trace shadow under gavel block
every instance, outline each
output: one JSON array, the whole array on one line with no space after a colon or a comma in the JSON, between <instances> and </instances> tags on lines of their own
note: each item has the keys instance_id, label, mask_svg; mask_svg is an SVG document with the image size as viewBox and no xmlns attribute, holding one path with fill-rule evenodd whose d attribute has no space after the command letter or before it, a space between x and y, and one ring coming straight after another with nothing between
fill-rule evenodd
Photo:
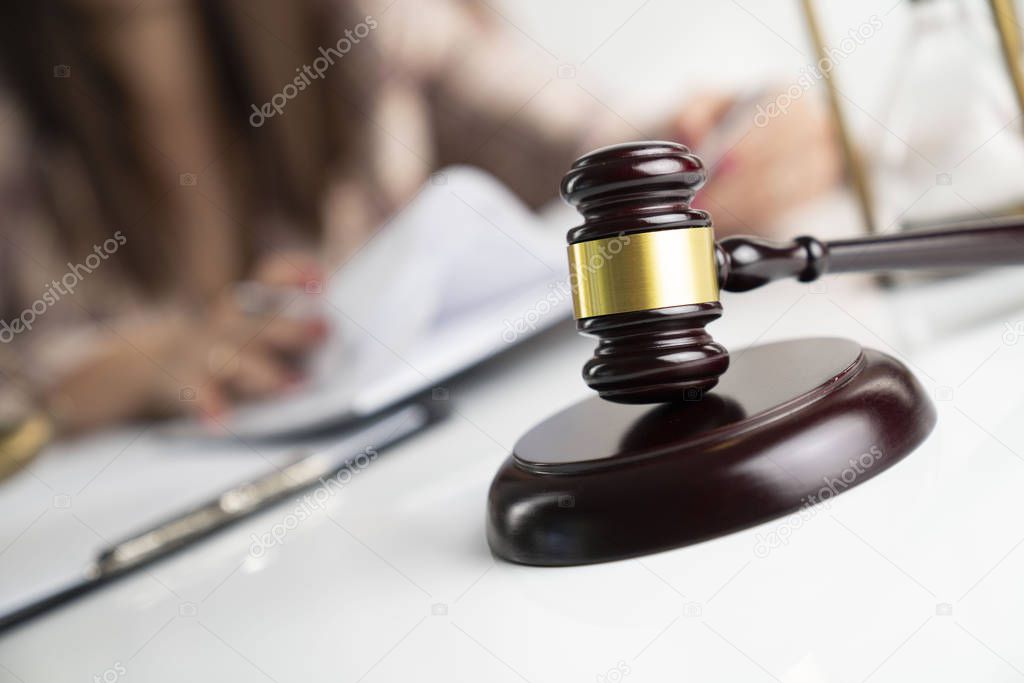
<instances>
[{"instance_id":1,"label":"shadow under gavel block","mask_svg":"<svg viewBox=\"0 0 1024 683\"><path fill-rule=\"evenodd\" d=\"M732 363L713 392L689 396L690 400L652 405L626 405L594 397L574 405L534 427L520 439L492 482L487 509L487 537L494 554L517 563L554 566L584 564L626 558L694 543L764 522L827 499L884 471L914 450L935 427L935 407L914 377L897 360L848 340L828 338L778 342L733 353Z\"/></svg>"}]
</instances>

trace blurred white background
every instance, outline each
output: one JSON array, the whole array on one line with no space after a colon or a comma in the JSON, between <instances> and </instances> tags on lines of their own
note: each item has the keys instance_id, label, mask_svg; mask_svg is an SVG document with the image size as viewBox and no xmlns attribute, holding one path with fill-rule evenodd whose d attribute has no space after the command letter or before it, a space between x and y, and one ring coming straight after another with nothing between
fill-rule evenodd
<instances>
[{"instance_id":1,"label":"blurred white background","mask_svg":"<svg viewBox=\"0 0 1024 683\"><path fill-rule=\"evenodd\" d=\"M577 76L560 87L584 87L600 96L627 120L643 121L652 111L663 112L696 91L707 89L742 89L772 82L787 85L797 79L804 67L816 61L797 0L701 2L694 0L636 0L586 4L586 10L570 0L502 0L493 4L528 43L555 63L573 66ZM883 28L846 58L836 71L845 93L869 114L877 115L885 78L897 57L910 6L910 0L865 0L857 3L828 0L816 3L827 39L836 41L877 14ZM868 117L850 112L857 126L863 127Z\"/></svg>"}]
</instances>

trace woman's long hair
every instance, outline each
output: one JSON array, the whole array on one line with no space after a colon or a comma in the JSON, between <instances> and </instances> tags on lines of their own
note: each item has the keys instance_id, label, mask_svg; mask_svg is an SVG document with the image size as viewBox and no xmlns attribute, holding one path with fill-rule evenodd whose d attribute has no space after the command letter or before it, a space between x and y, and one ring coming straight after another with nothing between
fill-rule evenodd
<instances>
[{"instance_id":1,"label":"woman's long hair","mask_svg":"<svg viewBox=\"0 0 1024 683\"><path fill-rule=\"evenodd\" d=\"M104 24L133 21L132 12L162 11L163 3L143 3L134 9L85 9L81 0L35 0L9 3L0 26L0 62L6 82L33 126L33 185L50 211L59 241L70 251L87 251L119 229L127 238L121 263L127 276L153 294L172 284L180 267L173 262L176 231L167 202L170 193L180 189L158 180L138 124L134 101L100 42ZM257 127L249 121L254 111L295 79L298 69L319 57L319 48L334 46L354 20L338 0L172 0L186 3L201 28L193 45L208 66L217 99L213 106L224 134L221 166L226 165L234 204L243 208L237 220L248 221L275 214L315 236L320 228L320 199L331 174L346 162L360 157L360 129L368 107L372 50L354 50L288 104L287 111ZM255 251L250 240L242 263L250 263Z\"/></svg>"}]
</instances>

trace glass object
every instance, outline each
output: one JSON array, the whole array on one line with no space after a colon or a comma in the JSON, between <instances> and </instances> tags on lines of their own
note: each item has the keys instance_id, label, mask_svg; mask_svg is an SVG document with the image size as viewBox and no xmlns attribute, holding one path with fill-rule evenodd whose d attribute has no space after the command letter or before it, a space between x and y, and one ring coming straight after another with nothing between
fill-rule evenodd
<instances>
[{"instance_id":1,"label":"glass object","mask_svg":"<svg viewBox=\"0 0 1024 683\"><path fill-rule=\"evenodd\" d=\"M960 220L980 220L1024 212L1024 121L996 29L994 8L1000 0L912 0L907 31L884 101L878 136L866 158L873 166L877 222L882 232Z\"/></svg>"}]
</instances>

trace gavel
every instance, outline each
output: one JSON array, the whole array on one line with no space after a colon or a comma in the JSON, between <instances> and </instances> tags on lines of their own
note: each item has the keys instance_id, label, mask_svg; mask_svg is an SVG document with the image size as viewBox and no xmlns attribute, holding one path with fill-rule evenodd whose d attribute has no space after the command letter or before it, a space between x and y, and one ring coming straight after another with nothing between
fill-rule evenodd
<instances>
[{"instance_id":1,"label":"gavel","mask_svg":"<svg viewBox=\"0 0 1024 683\"><path fill-rule=\"evenodd\" d=\"M689 400L713 388L729 365L729 352L704 329L722 315L719 291L744 292L786 277L809 283L828 273L993 266L1024 263L1024 223L1018 221L830 241L804 236L785 243L750 237L729 237L716 243L710 214L689 205L708 177L702 161L682 144L657 141L621 144L596 150L578 159L562 180L561 195L582 214L584 222L567 233L574 311L579 332L598 339L595 352L583 368L585 382L608 401L638 404Z\"/></svg>"}]
</instances>

